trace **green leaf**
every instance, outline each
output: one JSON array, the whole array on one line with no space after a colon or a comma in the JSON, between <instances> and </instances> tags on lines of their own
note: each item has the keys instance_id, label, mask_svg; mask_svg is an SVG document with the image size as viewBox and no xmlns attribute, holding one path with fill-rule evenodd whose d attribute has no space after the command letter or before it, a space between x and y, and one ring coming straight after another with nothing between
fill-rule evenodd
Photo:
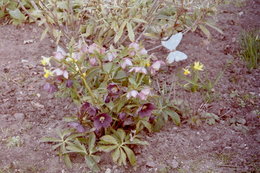
<instances>
[{"instance_id":1,"label":"green leaf","mask_svg":"<svg viewBox=\"0 0 260 173\"><path fill-rule=\"evenodd\" d=\"M97 164L93 158L94 157L89 156L85 156L85 161L88 166L91 170L95 172L99 172L100 170L100 169Z\"/></svg>"},{"instance_id":2,"label":"green leaf","mask_svg":"<svg viewBox=\"0 0 260 173\"><path fill-rule=\"evenodd\" d=\"M96 138L95 134L92 132L91 134L90 132L88 144L89 152L90 150L92 154L92 150L93 151L95 146Z\"/></svg>"},{"instance_id":3,"label":"green leaf","mask_svg":"<svg viewBox=\"0 0 260 173\"><path fill-rule=\"evenodd\" d=\"M70 158L68 154L64 154L63 158L66 166L70 168L72 168L72 164Z\"/></svg>"},{"instance_id":4,"label":"green leaf","mask_svg":"<svg viewBox=\"0 0 260 173\"><path fill-rule=\"evenodd\" d=\"M115 164L118 160L120 156L120 150L121 149L117 148L116 149L111 155L114 163L115 161Z\"/></svg>"},{"instance_id":5,"label":"green leaf","mask_svg":"<svg viewBox=\"0 0 260 173\"><path fill-rule=\"evenodd\" d=\"M118 162L120 167L122 164L122 162L125 166L126 164L126 155L123 149L121 147L120 150L120 157Z\"/></svg>"},{"instance_id":6,"label":"green leaf","mask_svg":"<svg viewBox=\"0 0 260 173\"><path fill-rule=\"evenodd\" d=\"M118 129L117 132L118 135L122 143L123 143L126 136L126 134L124 130L122 129Z\"/></svg>"},{"instance_id":7,"label":"green leaf","mask_svg":"<svg viewBox=\"0 0 260 173\"><path fill-rule=\"evenodd\" d=\"M137 84L134 78L130 77L129 79L128 77L129 82L133 85L136 86Z\"/></svg>"},{"instance_id":8,"label":"green leaf","mask_svg":"<svg viewBox=\"0 0 260 173\"><path fill-rule=\"evenodd\" d=\"M136 138L134 138L132 142L129 142L129 144L143 145L149 145L149 143L145 141L142 141Z\"/></svg>"},{"instance_id":9,"label":"green leaf","mask_svg":"<svg viewBox=\"0 0 260 173\"><path fill-rule=\"evenodd\" d=\"M152 125L148 122L144 120L141 121L143 125L147 128L149 132L152 132Z\"/></svg>"},{"instance_id":10,"label":"green leaf","mask_svg":"<svg viewBox=\"0 0 260 173\"><path fill-rule=\"evenodd\" d=\"M127 23L126 19L121 25L118 32L116 34L114 38L114 42L117 43L120 38L122 37L124 30L125 27Z\"/></svg>"},{"instance_id":11,"label":"green leaf","mask_svg":"<svg viewBox=\"0 0 260 173\"><path fill-rule=\"evenodd\" d=\"M128 22L127 25L128 36L130 40L130 41L134 42L135 40L135 36L131 23Z\"/></svg>"},{"instance_id":12,"label":"green leaf","mask_svg":"<svg viewBox=\"0 0 260 173\"><path fill-rule=\"evenodd\" d=\"M99 151L109 152L117 148L119 146L117 145L99 145L98 148Z\"/></svg>"},{"instance_id":13,"label":"green leaf","mask_svg":"<svg viewBox=\"0 0 260 173\"><path fill-rule=\"evenodd\" d=\"M175 111L168 109L164 111L171 117L171 118L175 124L179 126L180 124L180 118L179 113L178 115Z\"/></svg>"},{"instance_id":14,"label":"green leaf","mask_svg":"<svg viewBox=\"0 0 260 173\"><path fill-rule=\"evenodd\" d=\"M211 37L211 35L208 29L203 25L199 25L199 27L205 35L209 38Z\"/></svg>"},{"instance_id":15,"label":"green leaf","mask_svg":"<svg viewBox=\"0 0 260 173\"><path fill-rule=\"evenodd\" d=\"M118 144L117 140L112 136L110 135L106 135L100 138L101 140L106 142L110 144Z\"/></svg>"},{"instance_id":16,"label":"green leaf","mask_svg":"<svg viewBox=\"0 0 260 173\"><path fill-rule=\"evenodd\" d=\"M103 70L107 73L109 74L111 71L113 67L113 63L111 62L109 63L105 63L103 66Z\"/></svg>"},{"instance_id":17,"label":"green leaf","mask_svg":"<svg viewBox=\"0 0 260 173\"><path fill-rule=\"evenodd\" d=\"M210 27L214 29L219 32L219 33L224 34L222 30L217 27L213 24L206 22L205 24Z\"/></svg>"},{"instance_id":18,"label":"green leaf","mask_svg":"<svg viewBox=\"0 0 260 173\"><path fill-rule=\"evenodd\" d=\"M26 17L25 16L19 9L19 8L14 9L16 10L8 10L9 13L12 18L20 21L24 21Z\"/></svg>"},{"instance_id":19,"label":"green leaf","mask_svg":"<svg viewBox=\"0 0 260 173\"><path fill-rule=\"evenodd\" d=\"M130 162L133 167L136 163L136 158L134 153L131 149L126 146L123 146L123 148L127 155L128 159Z\"/></svg>"}]
</instances>

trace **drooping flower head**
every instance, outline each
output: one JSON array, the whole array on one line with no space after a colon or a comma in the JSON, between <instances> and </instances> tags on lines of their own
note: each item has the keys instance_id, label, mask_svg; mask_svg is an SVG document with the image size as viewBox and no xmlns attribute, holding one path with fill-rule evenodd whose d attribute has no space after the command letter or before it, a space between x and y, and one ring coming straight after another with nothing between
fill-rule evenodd
<instances>
[{"instance_id":1,"label":"drooping flower head","mask_svg":"<svg viewBox=\"0 0 260 173\"><path fill-rule=\"evenodd\" d=\"M147 54L147 50L146 49L141 47L138 43L134 42L132 42L129 46L130 49L132 49L132 51L130 51L129 55L131 56L135 56L136 54L145 55Z\"/></svg>"},{"instance_id":2,"label":"drooping flower head","mask_svg":"<svg viewBox=\"0 0 260 173\"><path fill-rule=\"evenodd\" d=\"M87 52L91 54L97 53L102 54L104 54L106 50L105 49L105 48L94 43L89 46L88 47L88 51Z\"/></svg>"},{"instance_id":3,"label":"drooping flower head","mask_svg":"<svg viewBox=\"0 0 260 173\"><path fill-rule=\"evenodd\" d=\"M95 58L90 58L89 61L90 65L93 66L97 66L98 64L97 59Z\"/></svg>"},{"instance_id":4,"label":"drooping flower head","mask_svg":"<svg viewBox=\"0 0 260 173\"><path fill-rule=\"evenodd\" d=\"M121 91L118 85L114 83L111 83L107 86L108 94L105 99L105 103L109 103L110 101L115 99L118 98L121 92Z\"/></svg>"},{"instance_id":5,"label":"drooping flower head","mask_svg":"<svg viewBox=\"0 0 260 173\"><path fill-rule=\"evenodd\" d=\"M71 88L73 85L73 81L69 79L69 80L66 81L66 86L67 88Z\"/></svg>"},{"instance_id":6,"label":"drooping flower head","mask_svg":"<svg viewBox=\"0 0 260 173\"><path fill-rule=\"evenodd\" d=\"M151 103L145 103L147 104L143 104L142 107L138 109L138 115L143 118L144 117L150 117L152 113L152 112L156 107Z\"/></svg>"},{"instance_id":7,"label":"drooping flower head","mask_svg":"<svg viewBox=\"0 0 260 173\"><path fill-rule=\"evenodd\" d=\"M131 72L140 73L147 74L147 71L145 67L133 67L128 71Z\"/></svg>"},{"instance_id":8,"label":"drooping flower head","mask_svg":"<svg viewBox=\"0 0 260 173\"><path fill-rule=\"evenodd\" d=\"M151 89L147 87L143 89L142 89L138 95L138 97L142 100L146 100L149 95L150 97L151 93Z\"/></svg>"},{"instance_id":9,"label":"drooping flower head","mask_svg":"<svg viewBox=\"0 0 260 173\"><path fill-rule=\"evenodd\" d=\"M103 114L100 114L94 117L94 127L98 130L102 128L106 128L109 127L112 121L112 117L106 113L101 113Z\"/></svg>"},{"instance_id":10,"label":"drooping flower head","mask_svg":"<svg viewBox=\"0 0 260 173\"><path fill-rule=\"evenodd\" d=\"M126 58L124 58L121 64L122 69L124 69L128 66L132 66L133 64L131 60L132 59Z\"/></svg>"},{"instance_id":11,"label":"drooping flower head","mask_svg":"<svg viewBox=\"0 0 260 173\"><path fill-rule=\"evenodd\" d=\"M138 95L138 91L134 90L132 90L128 92L126 96L128 100L129 99L132 97L136 98Z\"/></svg>"},{"instance_id":12,"label":"drooping flower head","mask_svg":"<svg viewBox=\"0 0 260 173\"><path fill-rule=\"evenodd\" d=\"M155 61L152 65L150 69L152 75L154 75L156 72L157 70L158 72L162 65L166 65L164 64L166 63L160 60L156 61Z\"/></svg>"},{"instance_id":13,"label":"drooping flower head","mask_svg":"<svg viewBox=\"0 0 260 173\"><path fill-rule=\"evenodd\" d=\"M46 83L43 87L44 90L50 93L53 93L58 91L58 89L57 85L48 83Z\"/></svg>"},{"instance_id":14,"label":"drooping flower head","mask_svg":"<svg viewBox=\"0 0 260 173\"><path fill-rule=\"evenodd\" d=\"M54 52L54 58L60 61L64 59L66 55L66 53L62 48L58 46L56 52Z\"/></svg>"},{"instance_id":15,"label":"drooping flower head","mask_svg":"<svg viewBox=\"0 0 260 173\"><path fill-rule=\"evenodd\" d=\"M203 70L204 65L202 63L198 62L194 62L194 67L193 65L194 70L200 71L204 71Z\"/></svg>"},{"instance_id":16,"label":"drooping flower head","mask_svg":"<svg viewBox=\"0 0 260 173\"><path fill-rule=\"evenodd\" d=\"M86 102L84 103L83 103L80 109L80 113L81 115L79 116L83 116L87 114L87 115L91 116L95 116L97 114L98 110L98 109L91 105L90 103Z\"/></svg>"},{"instance_id":17,"label":"drooping flower head","mask_svg":"<svg viewBox=\"0 0 260 173\"><path fill-rule=\"evenodd\" d=\"M67 71L65 70L63 70L59 68L56 69L52 72L58 76L65 77L63 78L68 79L69 75Z\"/></svg>"}]
</instances>

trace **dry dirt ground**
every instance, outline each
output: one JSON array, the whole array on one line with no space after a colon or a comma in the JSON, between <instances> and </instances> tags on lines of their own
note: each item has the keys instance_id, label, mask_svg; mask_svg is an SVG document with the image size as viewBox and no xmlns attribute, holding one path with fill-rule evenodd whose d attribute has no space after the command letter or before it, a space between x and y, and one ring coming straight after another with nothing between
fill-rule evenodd
<instances>
[{"instance_id":1,"label":"dry dirt ground","mask_svg":"<svg viewBox=\"0 0 260 173\"><path fill-rule=\"evenodd\" d=\"M186 123L178 127L169 122L160 132L147 135L146 139L151 145L136 149L138 164L136 168L114 166L109 155L103 155L100 165L103 171L116 173L131 172L143 173L150 172L196 172L200 173L207 172L260 172L260 122L259 118L260 77L259 69L248 71L237 54L239 46L239 37L243 29L260 28L260 0L250 0L245 4L223 5L220 9L217 18L217 24L224 32L224 36L212 30L212 39L207 40L201 32L187 33L179 49L188 55L189 59L166 69L167 73L161 74L160 79L170 79L176 71L177 66L183 68L196 60L202 61L209 76L213 81L215 76L225 69L223 75L211 94L210 101L205 101L203 92L195 93L180 91L177 96L187 101L192 111L201 110L218 115L220 119L217 123L211 126L206 124L196 127L192 127ZM41 30L35 25L28 24L17 27L9 25L0 25L0 172L21 173L39 172L50 173L86 173L88 169L81 159L76 157L73 161L74 169L67 169L64 164L52 150L50 144L40 143L39 139L44 136L55 136L55 129L65 126L62 120L63 117L73 114L77 108L66 99L62 98L57 98L42 91L44 81L42 74L43 69L39 62L42 55L51 55L54 50L54 45L47 39L40 41ZM165 50L159 49L155 53L165 56ZM231 62L227 69L225 66L227 62Z\"/></svg>"}]
</instances>

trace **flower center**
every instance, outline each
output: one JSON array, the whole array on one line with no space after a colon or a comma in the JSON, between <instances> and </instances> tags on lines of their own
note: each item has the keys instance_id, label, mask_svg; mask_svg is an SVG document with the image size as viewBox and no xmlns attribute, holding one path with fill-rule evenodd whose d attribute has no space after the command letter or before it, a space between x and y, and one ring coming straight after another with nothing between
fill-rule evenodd
<instances>
[{"instance_id":1,"label":"flower center","mask_svg":"<svg viewBox=\"0 0 260 173\"><path fill-rule=\"evenodd\" d=\"M142 110L148 109L147 108L147 106L145 104L142 108Z\"/></svg>"},{"instance_id":2,"label":"flower center","mask_svg":"<svg viewBox=\"0 0 260 173\"><path fill-rule=\"evenodd\" d=\"M99 119L101 123L103 123L105 119L105 117L101 116Z\"/></svg>"},{"instance_id":3,"label":"flower center","mask_svg":"<svg viewBox=\"0 0 260 173\"><path fill-rule=\"evenodd\" d=\"M118 92L118 88L116 87L114 87L111 89L112 93L117 93Z\"/></svg>"}]
</instances>

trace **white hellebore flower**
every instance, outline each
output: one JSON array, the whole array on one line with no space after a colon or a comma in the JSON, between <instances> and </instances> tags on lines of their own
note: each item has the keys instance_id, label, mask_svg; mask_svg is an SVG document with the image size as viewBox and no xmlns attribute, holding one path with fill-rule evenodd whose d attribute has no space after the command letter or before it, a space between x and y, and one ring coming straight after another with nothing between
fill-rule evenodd
<instances>
[{"instance_id":1,"label":"white hellebore flower","mask_svg":"<svg viewBox=\"0 0 260 173\"><path fill-rule=\"evenodd\" d=\"M147 71L145 67L133 67L128 71L131 72L140 73L147 74Z\"/></svg>"},{"instance_id":2,"label":"white hellebore flower","mask_svg":"<svg viewBox=\"0 0 260 173\"><path fill-rule=\"evenodd\" d=\"M131 60L131 59L128 58L124 58L122 63L121 64L122 69L124 69L128 66L132 66L133 64Z\"/></svg>"},{"instance_id":3,"label":"white hellebore flower","mask_svg":"<svg viewBox=\"0 0 260 173\"><path fill-rule=\"evenodd\" d=\"M62 70L59 68L56 69L52 72L58 76L62 76L67 79L68 79L69 75L67 71L66 70Z\"/></svg>"},{"instance_id":4,"label":"white hellebore flower","mask_svg":"<svg viewBox=\"0 0 260 173\"><path fill-rule=\"evenodd\" d=\"M136 98L138 95L138 91L134 90L133 90L129 92L128 92L126 96L128 100L129 99L132 97Z\"/></svg>"}]
</instances>

